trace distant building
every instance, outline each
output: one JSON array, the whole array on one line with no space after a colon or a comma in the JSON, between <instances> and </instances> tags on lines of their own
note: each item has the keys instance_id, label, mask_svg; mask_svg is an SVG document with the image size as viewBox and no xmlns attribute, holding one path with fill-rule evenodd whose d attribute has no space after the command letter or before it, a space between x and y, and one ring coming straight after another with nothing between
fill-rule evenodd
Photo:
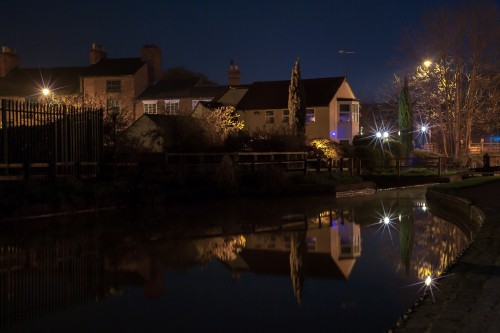
<instances>
[{"instance_id":1,"label":"distant building","mask_svg":"<svg viewBox=\"0 0 500 333\"><path fill-rule=\"evenodd\" d=\"M167 79L161 80L150 86L136 98L136 109L141 114L153 114L176 115L188 116L192 114L196 106L200 102L209 102L227 90L227 86L209 85L203 84L199 77L188 77L190 78Z\"/></svg>"},{"instance_id":2,"label":"distant building","mask_svg":"<svg viewBox=\"0 0 500 333\"><path fill-rule=\"evenodd\" d=\"M359 101L354 94L345 77L331 77L327 78L306 79L302 80L304 86L307 111L306 120L306 135L308 139L322 138L331 139L338 142L352 142L353 136L359 134ZM288 91L290 81L274 81L256 82L249 86L235 108L240 114L240 119L244 121L246 130L251 133L257 131L269 132L282 130L289 126Z\"/></svg>"},{"instance_id":3,"label":"distant building","mask_svg":"<svg viewBox=\"0 0 500 333\"><path fill-rule=\"evenodd\" d=\"M81 101L99 105L105 108L117 106L134 120L143 114L143 109L136 110L136 99L150 84L154 84L162 78L161 57L161 51L157 46L149 44L142 48L141 57L133 58L108 58L103 46L93 43L89 52L90 66L72 67L38 68L20 68L18 55L14 50L4 46L1 50L0 57L0 98L19 100L33 100L43 97L42 90L49 89L51 96L77 98Z\"/></svg>"}]
</instances>

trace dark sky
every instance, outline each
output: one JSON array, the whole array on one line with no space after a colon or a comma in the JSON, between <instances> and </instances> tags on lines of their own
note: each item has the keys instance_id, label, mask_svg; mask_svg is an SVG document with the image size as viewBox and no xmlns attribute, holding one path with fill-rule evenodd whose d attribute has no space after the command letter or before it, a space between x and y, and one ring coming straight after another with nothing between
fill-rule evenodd
<instances>
[{"instance_id":1,"label":"dark sky","mask_svg":"<svg viewBox=\"0 0 500 333\"><path fill-rule=\"evenodd\" d=\"M417 27L422 14L447 0L365 0L275 0L178 0L136 1L132 0L110 1L105 0L69 1L32 1L20 0L12 1L0 0L0 43L17 49L23 67L78 66L89 64L88 51L92 42L104 45L109 57L138 57L143 44L154 43L162 49L164 68L179 66L207 74L209 78L221 84L226 84L229 61L233 58L241 68L242 84L256 81L289 79L295 59L301 57L302 78L309 78L347 75L355 94L364 101L373 100L381 85L390 81L392 75L397 69L391 61L398 57L395 47L400 39L401 29ZM355 54L338 54L339 50L355 51Z\"/></svg>"}]
</instances>

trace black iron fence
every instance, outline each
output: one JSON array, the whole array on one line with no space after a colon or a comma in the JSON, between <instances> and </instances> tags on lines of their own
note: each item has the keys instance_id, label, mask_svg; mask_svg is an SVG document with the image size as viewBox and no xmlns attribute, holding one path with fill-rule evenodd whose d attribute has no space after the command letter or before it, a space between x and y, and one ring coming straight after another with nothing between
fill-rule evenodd
<instances>
[{"instance_id":1,"label":"black iron fence","mask_svg":"<svg viewBox=\"0 0 500 333\"><path fill-rule=\"evenodd\" d=\"M5 179L17 179L21 177L38 176L45 177L49 176L62 177L83 173L92 176L97 174L97 167L102 155L103 110L99 109L61 105L53 105L42 103L28 103L1 99L0 108L0 178Z\"/></svg>"}]
</instances>

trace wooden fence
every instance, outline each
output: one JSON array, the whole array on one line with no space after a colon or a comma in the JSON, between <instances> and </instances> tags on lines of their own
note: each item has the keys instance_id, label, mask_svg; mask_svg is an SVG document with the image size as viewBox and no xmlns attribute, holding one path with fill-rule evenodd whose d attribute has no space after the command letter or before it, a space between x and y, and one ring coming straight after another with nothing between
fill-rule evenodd
<instances>
[{"instance_id":1,"label":"wooden fence","mask_svg":"<svg viewBox=\"0 0 500 333\"><path fill-rule=\"evenodd\" d=\"M476 155L486 153L499 153L500 155L500 143L486 143L482 142L480 143L473 143L469 144L469 149L471 154Z\"/></svg>"}]
</instances>

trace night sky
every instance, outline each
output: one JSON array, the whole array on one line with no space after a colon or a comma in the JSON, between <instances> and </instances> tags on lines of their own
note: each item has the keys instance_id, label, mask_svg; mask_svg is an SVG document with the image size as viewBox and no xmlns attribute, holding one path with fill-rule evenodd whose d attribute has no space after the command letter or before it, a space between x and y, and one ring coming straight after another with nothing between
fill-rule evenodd
<instances>
[{"instance_id":1,"label":"night sky","mask_svg":"<svg viewBox=\"0 0 500 333\"><path fill-rule=\"evenodd\" d=\"M183 66L193 71L205 73L211 80L221 84L227 84L227 71L231 58L240 66L242 83L250 83L256 81L289 79L294 61L300 56L303 78L338 76L346 75L357 96L364 102L376 99L381 86L390 82L392 74L398 70L396 63L399 56L395 50L403 30L418 27L422 14L447 0L396 1L352 0L347 1L327 0L261 0L233 1L223 0L107 1L103 0L71 1L28 1L22 0L10 1L0 0L0 43L17 49L22 67L79 66L89 64L88 53L92 41L103 45L109 57L139 57L142 45L152 43L162 48L164 68ZM338 54L339 50L355 51L355 54Z\"/></svg>"}]
</instances>

